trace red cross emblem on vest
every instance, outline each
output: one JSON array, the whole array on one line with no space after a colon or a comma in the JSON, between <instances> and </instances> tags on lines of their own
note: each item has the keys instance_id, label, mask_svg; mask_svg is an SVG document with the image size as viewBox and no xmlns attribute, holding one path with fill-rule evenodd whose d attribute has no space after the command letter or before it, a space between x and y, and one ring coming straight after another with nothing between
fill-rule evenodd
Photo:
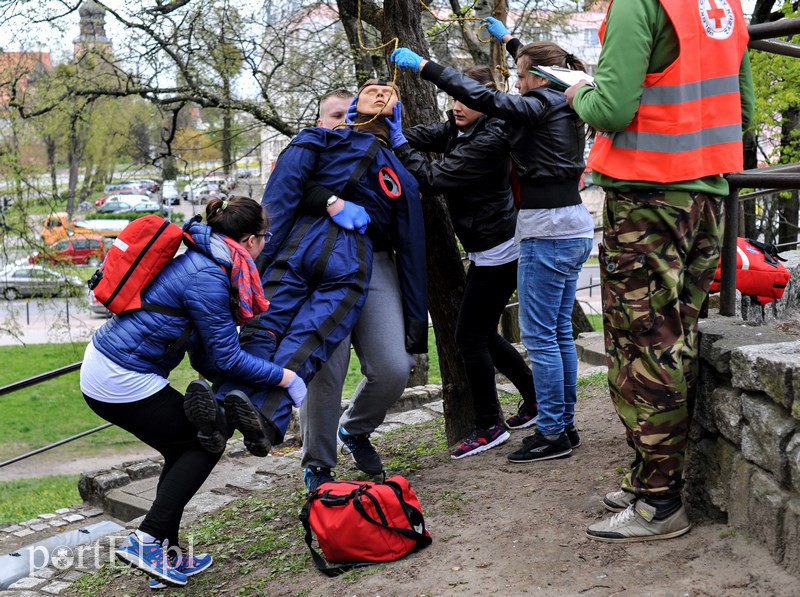
<instances>
[{"instance_id":1,"label":"red cross emblem on vest","mask_svg":"<svg viewBox=\"0 0 800 597\"><path fill-rule=\"evenodd\" d=\"M717 29L721 28L722 19L725 17L725 11L721 8L716 5L715 0L709 0L710 8L707 12L708 18L714 21L716 30Z\"/></svg>"},{"instance_id":2,"label":"red cross emblem on vest","mask_svg":"<svg viewBox=\"0 0 800 597\"><path fill-rule=\"evenodd\" d=\"M734 21L734 14L728 0L699 0L699 11L703 27L707 35L715 39L725 39L729 37L733 31Z\"/></svg>"}]
</instances>

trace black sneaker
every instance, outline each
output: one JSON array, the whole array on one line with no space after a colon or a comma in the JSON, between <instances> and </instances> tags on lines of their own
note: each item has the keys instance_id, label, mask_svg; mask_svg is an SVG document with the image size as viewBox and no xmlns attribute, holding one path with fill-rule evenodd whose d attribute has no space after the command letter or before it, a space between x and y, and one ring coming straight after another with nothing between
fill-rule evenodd
<instances>
[{"instance_id":1,"label":"black sneaker","mask_svg":"<svg viewBox=\"0 0 800 597\"><path fill-rule=\"evenodd\" d=\"M565 432L573 449L580 447L582 443L580 435L574 424L565 428Z\"/></svg>"},{"instance_id":2,"label":"black sneaker","mask_svg":"<svg viewBox=\"0 0 800 597\"><path fill-rule=\"evenodd\" d=\"M331 469L326 467L314 466L307 466L304 471L304 481L308 493L311 493L317 490L322 484L333 481L334 479Z\"/></svg>"},{"instance_id":3,"label":"black sneaker","mask_svg":"<svg viewBox=\"0 0 800 597\"><path fill-rule=\"evenodd\" d=\"M524 439L522 448L507 457L510 462L519 463L533 462L542 460L562 458L567 457L571 454L572 450L569 439L564 431L553 441L549 440L537 430L533 435Z\"/></svg>"},{"instance_id":4,"label":"black sneaker","mask_svg":"<svg viewBox=\"0 0 800 597\"><path fill-rule=\"evenodd\" d=\"M211 386L204 380L194 380L188 385L183 406L187 418L198 430L197 437L200 444L206 451L217 454L222 453L226 447L227 435L227 425L215 398Z\"/></svg>"},{"instance_id":5,"label":"black sneaker","mask_svg":"<svg viewBox=\"0 0 800 597\"><path fill-rule=\"evenodd\" d=\"M266 424L263 417L245 394L237 389L228 393L224 398L225 412L230 426L241 431L245 445L249 452L255 456L264 457L268 455L275 439L274 435Z\"/></svg>"},{"instance_id":6,"label":"black sneaker","mask_svg":"<svg viewBox=\"0 0 800 597\"><path fill-rule=\"evenodd\" d=\"M346 432L342 426L340 426L337 435L337 442L344 448L342 453L349 453L356 467L363 472L369 475L380 475L384 470L381 458L369 440L369 434L351 435ZM345 448L348 452L343 452Z\"/></svg>"}]
</instances>

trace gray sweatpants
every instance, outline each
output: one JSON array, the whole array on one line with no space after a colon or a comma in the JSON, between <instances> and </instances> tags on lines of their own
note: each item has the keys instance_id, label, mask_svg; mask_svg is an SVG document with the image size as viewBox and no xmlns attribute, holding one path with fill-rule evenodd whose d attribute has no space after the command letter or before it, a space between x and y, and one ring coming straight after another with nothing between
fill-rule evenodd
<instances>
[{"instance_id":1,"label":"gray sweatpants","mask_svg":"<svg viewBox=\"0 0 800 597\"><path fill-rule=\"evenodd\" d=\"M300 424L304 447L302 466L318 466L334 468L337 461L337 445L336 436L340 423L350 435L372 433L384 420L387 411L402 394L415 360L405 349L405 332L400 290L395 266L388 252L375 252L366 302L351 335L352 344L360 361L362 373L365 377L358 386L348 410L339 418L343 384L348 370L350 355L350 341L345 339L309 384L307 398L300 410Z\"/></svg>"}]
</instances>

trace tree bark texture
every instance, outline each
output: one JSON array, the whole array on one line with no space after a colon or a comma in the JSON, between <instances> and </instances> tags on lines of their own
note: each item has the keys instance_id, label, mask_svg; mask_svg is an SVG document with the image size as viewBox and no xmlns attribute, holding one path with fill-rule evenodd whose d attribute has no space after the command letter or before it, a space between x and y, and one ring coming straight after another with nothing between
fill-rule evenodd
<instances>
[{"instance_id":1,"label":"tree bark texture","mask_svg":"<svg viewBox=\"0 0 800 597\"><path fill-rule=\"evenodd\" d=\"M464 366L455 345L455 330L458 310L464 290L465 276L448 211L442 196L424 196L423 201L426 229L428 276L429 309L433 322L442 378L446 435L448 444L452 445L467 435L473 424L472 397L467 384ZM383 37L385 42L397 37L402 47L407 47L421 55L428 55L428 45L420 24L421 8L417 0L395 0L385 3ZM437 122L439 118L433 86L420 80L416 74L401 70L397 79L403 105L404 125Z\"/></svg>"}]
</instances>

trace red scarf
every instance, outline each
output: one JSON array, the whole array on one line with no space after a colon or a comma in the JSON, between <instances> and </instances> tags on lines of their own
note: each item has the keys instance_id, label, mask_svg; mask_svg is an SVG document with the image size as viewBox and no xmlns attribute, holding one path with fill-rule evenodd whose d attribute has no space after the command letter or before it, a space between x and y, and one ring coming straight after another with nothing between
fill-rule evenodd
<instances>
[{"instance_id":1,"label":"red scarf","mask_svg":"<svg viewBox=\"0 0 800 597\"><path fill-rule=\"evenodd\" d=\"M238 311L233 315L238 325L243 325L255 316L268 310L269 302L265 297L258 272L255 263L250 255L241 244L223 235L219 235L226 243L230 249L232 261L230 273L231 284L238 291Z\"/></svg>"}]
</instances>

